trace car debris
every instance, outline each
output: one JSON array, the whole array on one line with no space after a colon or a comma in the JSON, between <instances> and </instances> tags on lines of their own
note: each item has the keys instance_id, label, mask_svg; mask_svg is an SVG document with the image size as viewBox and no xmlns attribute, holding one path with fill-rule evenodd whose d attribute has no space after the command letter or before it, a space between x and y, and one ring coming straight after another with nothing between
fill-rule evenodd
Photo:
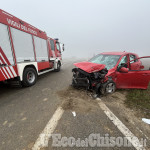
<instances>
[{"instance_id":1,"label":"car debris","mask_svg":"<svg viewBox=\"0 0 150 150\"><path fill-rule=\"evenodd\" d=\"M76 116L76 112L74 110L72 113L75 118Z\"/></svg>"},{"instance_id":2,"label":"car debris","mask_svg":"<svg viewBox=\"0 0 150 150\"><path fill-rule=\"evenodd\" d=\"M115 92L116 89L147 89L150 79L150 71L149 67L148 70L143 70L144 68L140 59L143 58L150 58L150 56L140 57L136 54L127 52L106 52L97 55L88 61L87 62L83 62L75 63L76 68L73 68L72 71L73 72L72 85L74 87L84 87L88 90L92 90L96 95L95 97L99 96L100 95L109 94Z\"/></svg>"},{"instance_id":3,"label":"car debris","mask_svg":"<svg viewBox=\"0 0 150 150\"><path fill-rule=\"evenodd\" d=\"M150 119L142 118L142 121L148 124L150 124Z\"/></svg>"}]
</instances>

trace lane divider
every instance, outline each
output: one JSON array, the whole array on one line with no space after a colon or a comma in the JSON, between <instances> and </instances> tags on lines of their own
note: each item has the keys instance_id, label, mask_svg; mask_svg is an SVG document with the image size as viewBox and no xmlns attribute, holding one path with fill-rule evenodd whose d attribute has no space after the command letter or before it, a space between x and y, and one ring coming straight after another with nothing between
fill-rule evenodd
<instances>
[{"instance_id":1,"label":"lane divider","mask_svg":"<svg viewBox=\"0 0 150 150\"><path fill-rule=\"evenodd\" d=\"M51 137L51 135L54 131L58 123L58 122L61 118L64 112L65 111L61 108L63 107L58 107L57 109L50 120L47 124L43 131L42 132L39 136L37 140L32 148L32 150L40 150L41 148L48 147L48 142Z\"/></svg>"},{"instance_id":2,"label":"lane divider","mask_svg":"<svg viewBox=\"0 0 150 150\"><path fill-rule=\"evenodd\" d=\"M110 110L102 101L100 98L95 99L97 100L100 107L104 112L107 116L119 130L128 140L133 146L136 150L145 150L145 149L141 143L140 142L138 138L135 138L136 136L122 123Z\"/></svg>"}]
</instances>

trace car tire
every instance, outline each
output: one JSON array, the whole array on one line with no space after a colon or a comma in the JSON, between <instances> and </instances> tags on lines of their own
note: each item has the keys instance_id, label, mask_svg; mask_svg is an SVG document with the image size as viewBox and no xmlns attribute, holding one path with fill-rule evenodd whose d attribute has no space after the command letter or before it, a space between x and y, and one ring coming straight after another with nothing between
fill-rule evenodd
<instances>
[{"instance_id":1,"label":"car tire","mask_svg":"<svg viewBox=\"0 0 150 150\"><path fill-rule=\"evenodd\" d=\"M25 69L23 75L23 79L22 83L24 87L28 87L32 86L36 83L37 79L37 73L35 69L30 67L26 68Z\"/></svg>"},{"instance_id":2,"label":"car tire","mask_svg":"<svg viewBox=\"0 0 150 150\"><path fill-rule=\"evenodd\" d=\"M59 72L61 69L61 63L59 61L57 64L57 69L54 70L57 72Z\"/></svg>"},{"instance_id":3,"label":"car tire","mask_svg":"<svg viewBox=\"0 0 150 150\"><path fill-rule=\"evenodd\" d=\"M102 85L100 89L100 93L103 95L110 94L114 93L116 89L116 85L114 81L107 81L106 83L102 84Z\"/></svg>"}]
</instances>

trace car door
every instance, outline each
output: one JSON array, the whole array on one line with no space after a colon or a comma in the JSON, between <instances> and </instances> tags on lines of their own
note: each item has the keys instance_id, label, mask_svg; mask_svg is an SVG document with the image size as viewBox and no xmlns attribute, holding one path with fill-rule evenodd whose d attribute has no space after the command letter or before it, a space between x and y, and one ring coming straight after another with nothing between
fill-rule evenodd
<instances>
[{"instance_id":1,"label":"car door","mask_svg":"<svg viewBox=\"0 0 150 150\"><path fill-rule=\"evenodd\" d=\"M135 59L138 57L134 54L130 54L129 56L130 62L130 70L139 70L140 69L141 63L139 59Z\"/></svg>"},{"instance_id":2,"label":"car door","mask_svg":"<svg viewBox=\"0 0 150 150\"><path fill-rule=\"evenodd\" d=\"M117 88L123 88L127 87L130 83L130 80L126 79L126 78L125 74L118 71L119 68L125 64L128 64L127 62L129 61L129 57L130 56L126 55L122 57L117 67L116 75L115 80L115 81ZM129 68L128 65L124 66L128 68Z\"/></svg>"},{"instance_id":3,"label":"car door","mask_svg":"<svg viewBox=\"0 0 150 150\"><path fill-rule=\"evenodd\" d=\"M125 73L117 71L116 75L117 73L117 77L116 82L117 84L117 88L132 88L143 89L147 89L148 85L150 81L150 70L144 70L138 69L140 70L129 70L128 73ZM150 64L150 61L148 64L148 61L146 65ZM140 59L139 57L138 59Z\"/></svg>"}]
</instances>

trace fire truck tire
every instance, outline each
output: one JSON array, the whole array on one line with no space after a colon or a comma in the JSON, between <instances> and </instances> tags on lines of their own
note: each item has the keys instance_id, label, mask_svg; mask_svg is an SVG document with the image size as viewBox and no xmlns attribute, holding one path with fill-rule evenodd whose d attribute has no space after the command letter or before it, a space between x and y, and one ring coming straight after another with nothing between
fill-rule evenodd
<instances>
[{"instance_id":1,"label":"fire truck tire","mask_svg":"<svg viewBox=\"0 0 150 150\"><path fill-rule=\"evenodd\" d=\"M114 81L109 81L103 84L102 85L100 89L100 93L103 95L111 94L115 92L116 88L116 85Z\"/></svg>"},{"instance_id":2,"label":"fire truck tire","mask_svg":"<svg viewBox=\"0 0 150 150\"><path fill-rule=\"evenodd\" d=\"M35 69L30 67L26 68L25 69L23 75L23 81L22 82L23 86L28 87L29 87L35 84L37 80L37 73Z\"/></svg>"},{"instance_id":3,"label":"fire truck tire","mask_svg":"<svg viewBox=\"0 0 150 150\"><path fill-rule=\"evenodd\" d=\"M59 72L61 69L61 63L59 61L57 64L57 69L54 70L57 72Z\"/></svg>"}]
</instances>

